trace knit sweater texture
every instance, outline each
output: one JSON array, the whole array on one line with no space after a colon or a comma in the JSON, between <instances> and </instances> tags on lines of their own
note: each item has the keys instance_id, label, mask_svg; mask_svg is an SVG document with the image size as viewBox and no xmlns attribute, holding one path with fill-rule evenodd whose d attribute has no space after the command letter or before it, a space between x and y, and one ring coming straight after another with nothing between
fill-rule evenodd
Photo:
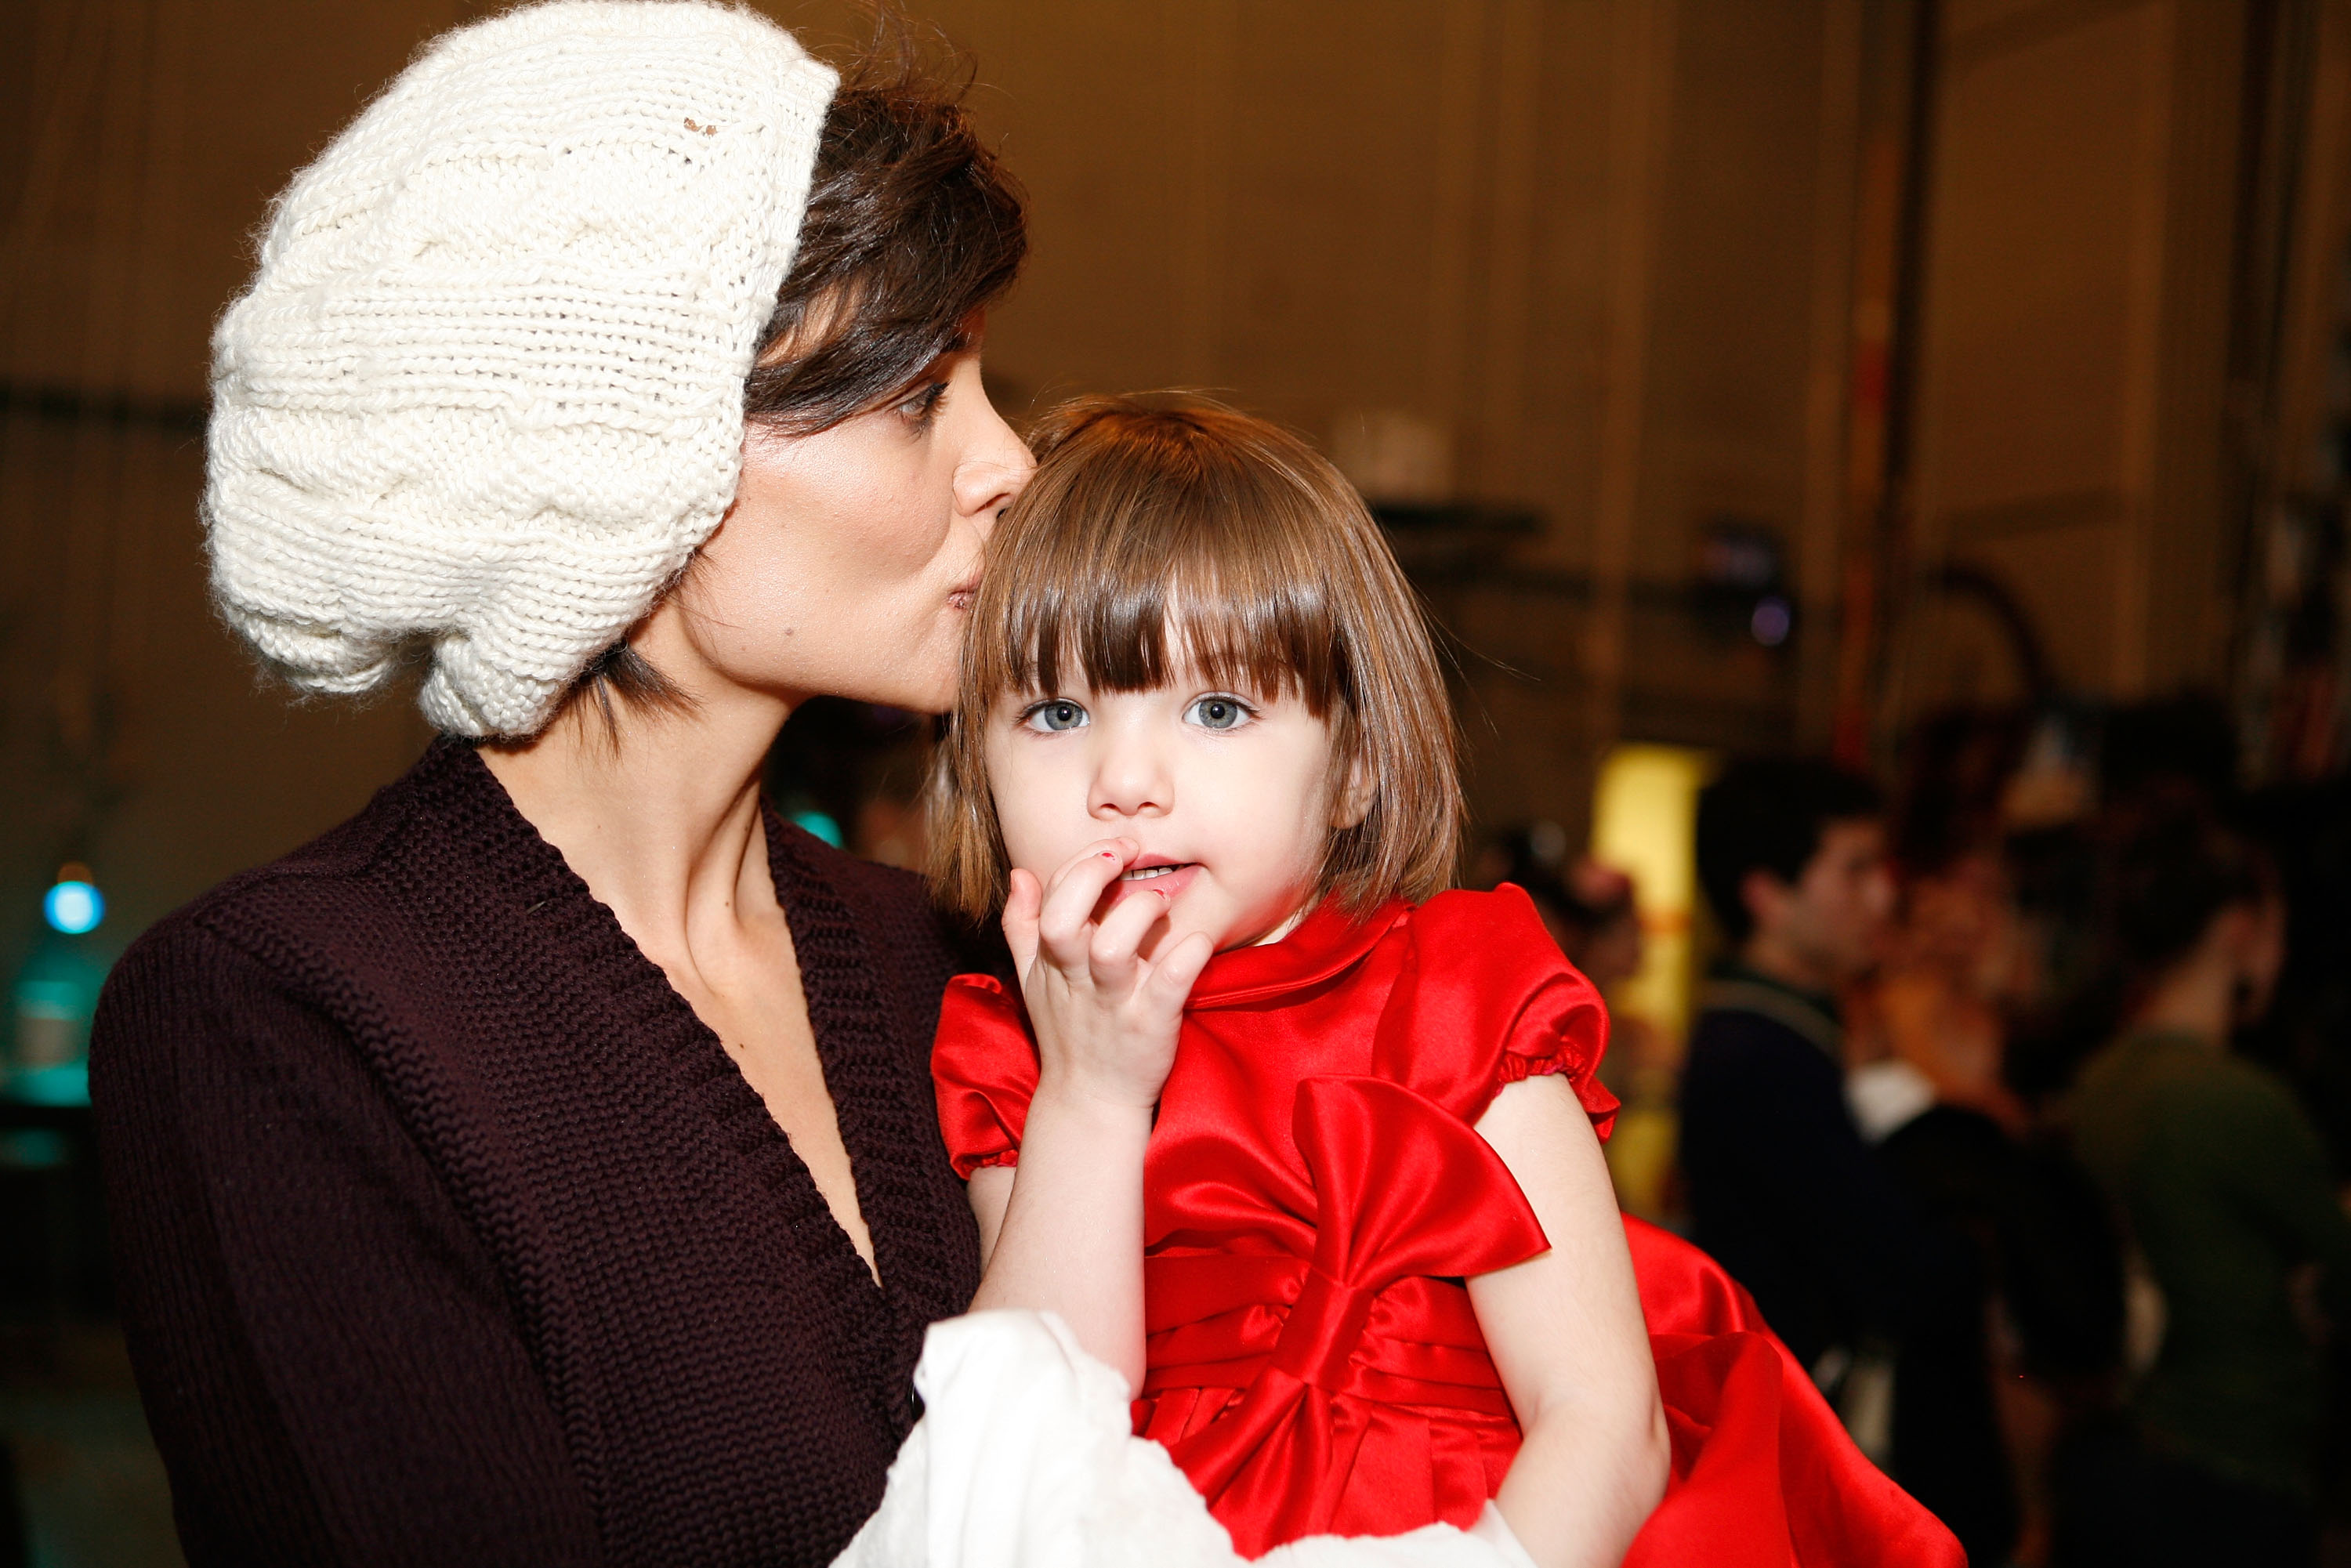
<instances>
[{"instance_id":1,"label":"knit sweater texture","mask_svg":"<svg viewBox=\"0 0 2351 1568\"><path fill-rule=\"evenodd\" d=\"M93 1031L92 1078L130 1346L192 1564L825 1564L879 1502L888 1464L916 1415L910 1377L927 1323L965 1309L979 1279L976 1228L941 1144L926 1059L947 976L987 962L933 913L916 877L854 860L766 815L771 866L881 1276L878 1288L800 1162L723 1048L465 745L444 740L356 818L280 862L237 878L152 929L117 967Z\"/></svg>"}]
</instances>

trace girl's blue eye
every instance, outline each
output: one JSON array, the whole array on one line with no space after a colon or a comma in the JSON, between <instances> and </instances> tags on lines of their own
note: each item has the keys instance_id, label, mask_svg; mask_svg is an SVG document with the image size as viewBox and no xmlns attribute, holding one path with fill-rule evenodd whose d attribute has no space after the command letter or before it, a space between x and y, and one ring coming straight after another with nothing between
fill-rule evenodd
<instances>
[{"instance_id":1,"label":"girl's blue eye","mask_svg":"<svg viewBox=\"0 0 2351 1568\"><path fill-rule=\"evenodd\" d=\"M1186 717L1205 728L1216 731L1228 731L1239 727L1253 716L1252 710L1238 698L1228 695L1213 695L1195 700Z\"/></svg>"},{"instance_id":2,"label":"girl's blue eye","mask_svg":"<svg viewBox=\"0 0 2351 1568\"><path fill-rule=\"evenodd\" d=\"M1083 727L1089 716L1083 706L1068 699L1050 699L1033 706L1022 716L1025 727L1042 733L1059 733Z\"/></svg>"}]
</instances>

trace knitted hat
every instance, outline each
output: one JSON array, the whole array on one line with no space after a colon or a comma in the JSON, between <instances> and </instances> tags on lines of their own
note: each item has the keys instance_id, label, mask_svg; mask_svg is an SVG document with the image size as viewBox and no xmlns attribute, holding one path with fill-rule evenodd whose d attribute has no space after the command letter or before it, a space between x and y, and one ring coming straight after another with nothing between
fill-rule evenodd
<instances>
[{"instance_id":1,"label":"knitted hat","mask_svg":"<svg viewBox=\"0 0 2351 1568\"><path fill-rule=\"evenodd\" d=\"M205 517L217 602L262 657L305 690L358 694L429 652L421 706L442 730L470 735L535 734L589 660L621 638L717 525L737 485L744 382L792 258L835 74L761 17L698 0L557 0L508 12L436 40L278 197L254 280L215 330Z\"/></svg>"}]
</instances>

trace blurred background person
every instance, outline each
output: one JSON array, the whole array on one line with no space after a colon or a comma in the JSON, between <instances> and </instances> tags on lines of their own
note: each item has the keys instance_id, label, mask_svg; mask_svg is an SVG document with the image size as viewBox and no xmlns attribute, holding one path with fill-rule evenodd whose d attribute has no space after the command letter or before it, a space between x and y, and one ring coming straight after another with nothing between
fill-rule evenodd
<instances>
[{"instance_id":1,"label":"blurred background person","mask_svg":"<svg viewBox=\"0 0 2351 1568\"><path fill-rule=\"evenodd\" d=\"M2131 1397L2137 1444L2109 1461L2071 1522L2070 1560L2142 1563L2308 1564L2315 1560L2317 1463L2326 1385L2317 1347L2336 1324L2351 1320L2351 1234L2316 1130L2283 1082L2230 1051L2233 1033L2266 1010L2284 957L2284 913L2268 862L2193 792L2172 789L2120 809L2114 822L2102 899L2124 1001L2122 1032L2085 1066L2074 1093L2075 1145L2125 1217L2136 1261L2161 1294L2160 1343Z\"/></svg>"},{"instance_id":2,"label":"blurred background person","mask_svg":"<svg viewBox=\"0 0 2351 1568\"><path fill-rule=\"evenodd\" d=\"M1507 881L1527 891L1547 927L1571 963L1602 988L1637 973L1643 958L1642 936L1633 883L1625 874L1586 855L1570 856L1566 831L1556 822L1540 821L1504 831L1478 856L1468 880L1470 885L1489 889Z\"/></svg>"},{"instance_id":3,"label":"blurred background person","mask_svg":"<svg viewBox=\"0 0 2351 1568\"><path fill-rule=\"evenodd\" d=\"M1611 1001L1609 1041L1598 1075L1622 1104L1604 1151L1621 1207L1644 1218L1670 1225L1679 1216L1680 1197L1675 1155L1678 1121L1677 1099L1681 1042L1677 1035L1619 1006L1623 985L1642 970L1645 954L1642 917L1631 876L1588 855L1568 856L1566 832L1554 822L1540 821L1507 831L1488 845L1472 864L1468 884L1487 889L1507 881L1526 890L1561 950Z\"/></svg>"},{"instance_id":4,"label":"blurred background person","mask_svg":"<svg viewBox=\"0 0 2351 1568\"><path fill-rule=\"evenodd\" d=\"M1892 1453L1907 1484L1926 1491L1978 1562L2045 1562L2049 1547L2048 1463L2062 1429L2109 1403L2120 1337L2120 1260L2103 1195L2008 1080L2008 1038L2036 976L2008 846L2032 716L2017 710L1959 706L1928 716L1910 739L1894 831L1898 904L1877 970L1849 995L1848 1094L1860 1125L1928 1235L1927 1266L1896 1366ZM2033 779L2038 794L2074 810L2082 790Z\"/></svg>"},{"instance_id":5,"label":"blurred background person","mask_svg":"<svg viewBox=\"0 0 2351 1568\"><path fill-rule=\"evenodd\" d=\"M1866 1354L1877 1366L1899 1338L1918 1264L1916 1221L1866 1145L1845 1102L1842 991L1874 965L1894 900L1880 792L1866 780L1821 761L1734 761L1699 796L1696 828L1698 878L1729 951L1703 988L1680 1085L1681 1151L1695 1239L1753 1294L1768 1322L1844 1410L1865 1448L1886 1456L1885 1410L1857 1413L1853 1402L1882 1406L1882 1374L1854 1380L1854 1368Z\"/></svg>"}]
</instances>

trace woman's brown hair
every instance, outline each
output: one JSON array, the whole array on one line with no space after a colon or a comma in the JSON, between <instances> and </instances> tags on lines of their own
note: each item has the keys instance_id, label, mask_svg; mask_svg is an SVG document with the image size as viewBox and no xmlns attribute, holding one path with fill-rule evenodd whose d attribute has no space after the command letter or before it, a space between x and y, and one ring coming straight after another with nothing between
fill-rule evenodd
<instances>
[{"instance_id":1,"label":"woman's brown hair","mask_svg":"<svg viewBox=\"0 0 2351 1568\"><path fill-rule=\"evenodd\" d=\"M930 841L934 885L945 903L977 919L994 914L1006 893L1008 866L985 763L985 728L1007 695L1049 695L1079 678L1096 691L1155 690L1188 668L1207 683L1298 696L1332 727L1333 799L1367 787L1370 805L1359 823L1332 832L1314 890L1361 914L1390 897L1424 899L1451 883L1462 818L1455 724L1432 641L1416 600L1359 496L1330 463L1293 434L1204 398L1172 396L1080 399L1045 415L1031 438L1040 466L993 535L964 647L960 694L935 767Z\"/></svg>"},{"instance_id":2,"label":"woman's brown hair","mask_svg":"<svg viewBox=\"0 0 2351 1568\"><path fill-rule=\"evenodd\" d=\"M1018 183L978 133L965 103L972 81L968 61L942 62L893 5L879 5L872 40L844 69L821 131L792 266L781 286L743 392L746 422L793 435L813 434L888 402L943 356L968 349L980 313L1010 287L1026 256L1025 197ZM684 695L623 640L591 662L565 701L591 700L614 736L614 702L658 711L685 706Z\"/></svg>"},{"instance_id":3,"label":"woman's brown hair","mask_svg":"<svg viewBox=\"0 0 2351 1568\"><path fill-rule=\"evenodd\" d=\"M874 40L847 69L826 114L792 267L782 286L745 391L746 418L795 434L820 431L883 403L944 355L969 348L977 314L1010 287L1026 256L1024 193L978 133L964 103L971 83L968 62L948 68L927 58L911 25L892 7L880 10Z\"/></svg>"}]
</instances>

